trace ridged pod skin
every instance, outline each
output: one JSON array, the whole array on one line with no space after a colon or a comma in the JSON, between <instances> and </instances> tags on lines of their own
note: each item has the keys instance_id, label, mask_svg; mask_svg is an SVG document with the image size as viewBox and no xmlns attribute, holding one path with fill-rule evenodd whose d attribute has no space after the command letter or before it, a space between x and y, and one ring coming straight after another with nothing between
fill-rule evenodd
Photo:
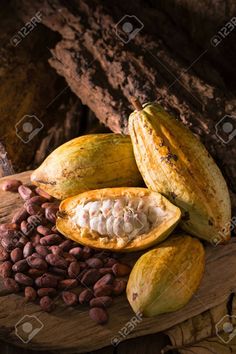
<instances>
[{"instance_id":1,"label":"ridged pod skin","mask_svg":"<svg viewBox=\"0 0 236 354\"><path fill-rule=\"evenodd\" d=\"M135 161L130 137L117 134L92 134L79 137L67 142L56 149L48 156L38 169L33 172L31 178L33 183L56 198L63 199L88 190L107 187L132 186L142 186L143 182Z\"/></svg>"},{"instance_id":2,"label":"ridged pod skin","mask_svg":"<svg viewBox=\"0 0 236 354\"><path fill-rule=\"evenodd\" d=\"M130 115L129 122L129 130L133 145L136 161L147 187L164 195L182 210L183 216L180 226L186 231L195 236L211 242L216 238L226 242L230 237L230 228L231 210L229 192L225 181L219 169L212 158L199 140L195 137L193 133L180 122L166 112L157 104L147 103L140 111L136 110Z\"/></svg>"},{"instance_id":3,"label":"ridged pod skin","mask_svg":"<svg viewBox=\"0 0 236 354\"><path fill-rule=\"evenodd\" d=\"M158 246L140 257L134 266L129 277L127 288L127 297L132 309L137 313L139 310L145 317L150 317L169 312L175 311L181 308L187 304L197 289L203 276L205 263L205 252L203 246L199 240L184 234L182 235L174 235Z\"/></svg>"},{"instance_id":4,"label":"ridged pod skin","mask_svg":"<svg viewBox=\"0 0 236 354\"><path fill-rule=\"evenodd\" d=\"M65 236L81 244L89 246L98 249L106 249L114 251L130 252L145 249L166 239L175 227L180 219L181 215L181 211L164 197L158 193L150 191L146 188L136 188L122 187L120 188L111 188L89 191L67 199L61 202L56 223L57 229ZM158 223L147 232L141 235L128 239L128 242L118 242L122 241L122 237L128 237L125 235L120 237L120 241L118 237L103 237L97 232L91 231L90 227L81 227L76 224L76 226L74 220L76 213L76 208L81 205L83 206L90 202L97 201L104 201L106 200L115 201L120 198L125 198L129 200L138 199L147 201L147 205L153 205L159 209Z\"/></svg>"}]
</instances>

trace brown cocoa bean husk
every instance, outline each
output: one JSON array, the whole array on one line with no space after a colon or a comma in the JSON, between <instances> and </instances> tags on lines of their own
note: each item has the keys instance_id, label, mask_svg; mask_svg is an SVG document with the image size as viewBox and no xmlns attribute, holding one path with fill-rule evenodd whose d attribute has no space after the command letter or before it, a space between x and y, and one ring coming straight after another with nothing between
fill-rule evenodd
<instances>
[{"instance_id":1,"label":"brown cocoa bean husk","mask_svg":"<svg viewBox=\"0 0 236 354\"><path fill-rule=\"evenodd\" d=\"M27 256L27 260L26 258L28 265L32 268L42 270L47 270L47 266L48 268L46 261L43 259L39 257L41 256L37 255L37 256L32 255L28 257Z\"/></svg>"},{"instance_id":2,"label":"brown cocoa bean husk","mask_svg":"<svg viewBox=\"0 0 236 354\"><path fill-rule=\"evenodd\" d=\"M131 271L131 267L128 265L120 263L117 263L112 266L112 270L115 276L118 277L122 277L130 274Z\"/></svg>"},{"instance_id":3,"label":"brown cocoa bean husk","mask_svg":"<svg viewBox=\"0 0 236 354\"><path fill-rule=\"evenodd\" d=\"M47 312L51 312L55 307L55 305L52 299L51 300L49 296L45 296L40 299L40 306L43 311Z\"/></svg>"},{"instance_id":4,"label":"brown cocoa bean husk","mask_svg":"<svg viewBox=\"0 0 236 354\"><path fill-rule=\"evenodd\" d=\"M76 247L72 248L69 252L69 254L70 254L77 258L78 259L82 259L83 255L83 249L80 247Z\"/></svg>"},{"instance_id":5,"label":"brown cocoa bean husk","mask_svg":"<svg viewBox=\"0 0 236 354\"><path fill-rule=\"evenodd\" d=\"M113 302L113 301L112 297L108 296L101 296L99 297L98 297L91 299L89 304L91 308L92 307L96 307L107 308L111 306Z\"/></svg>"},{"instance_id":6,"label":"brown cocoa bean husk","mask_svg":"<svg viewBox=\"0 0 236 354\"><path fill-rule=\"evenodd\" d=\"M36 277L35 284L40 288L45 287L49 287L56 288L58 283L58 281L57 277L53 275L48 273L44 273L43 275L37 278Z\"/></svg>"},{"instance_id":7,"label":"brown cocoa bean husk","mask_svg":"<svg viewBox=\"0 0 236 354\"><path fill-rule=\"evenodd\" d=\"M12 219L12 223L20 224L21 222L27 218L29 214L28 213L24 207L23 207L16 211L17 212L13 215Z\"/></svg>"},{"instance_id":8,"label":"brown cocoa bean husk","mask_svg":"<svg viewBox=\"0 0 236 354\"><path fill-rule=\"evenodd\" d=\"M66 269L68 264L66 260L62 257L58 256L60 255L52 254L48 254L45 259L46 259L47 263L51 265L52 266L64 269Z\"/></svg>"},{"instance_id":9,"label":"brown cocoa bean husk","mask_svg":"<svg viewBox=\"0 0 236 354\"><path fill-rule=\"evenodd\" d=\"M66 290L72 289L78 287L78 281L75 279L63 279L65 280L60 280L58 283L58 288L63 290L67 289Z\"/></svg>"},{"instance_id":10,"label":"brown cocoa bean husk","mask_svg":"<svg viewBox=\"0 0 236 354\"><path fill-rule=\"evenodd\" d=\"M103 267L103 263L101 259L93 257L88 259L84 262L86 262L90 268L99 268Z\"/></svg>"},{"instance_id":11,"label":"brown cocoa bean husk","mask_svg":"<svg viewBox=\"0 0 236 354\"><path fill-rule=\"evenodd\" d=\"M37 297L37 293L35 289L33 287L27 286L24 291L24 295L25 295L26 302L33 302L35 301Z\"/></svg>"},{"instance_id":12,"label":"brown cocoa bean husk","mask_svg":"<svg viewBox=\"0 0 236 354\"><path fill-rule=\"evenodd\" d=\"M33 285L33 279L26 275L22 273L19 272L15 274L15 279L18 284L22 285L29 286Z\"/></svg>"},{"instance_id":13,"label":"brown cocoa bean husk","mask_svg":"<svg viewBox=\"0 0 236 354\"><path fill-rule=\"evenodd\" d=\"M14 279L10 278L5 278L3 281L4 288L10 292L11 293L18 293L20 290L20 288L18 284Z\"/></svg>"},{"instance_id":14,"label":"brown cocoa bean husk","mask_svg":"<svg viewBox=\"0 0 236 354\"><path fill-rule=\"evenodd\" d=\"M23 253L21 248L18 247L16 248L15 249L11 251L10 256L11 259L13 263L15 263L19 261L23 258Z\"/></svg>"},{"instance_id":15,"label":"brown cocoa bean husk","mask_svg":"<svg viewBox=\"0 0 236 354\"><path fill-rule=\"evenodd\" d=\"M43 245L48 246L56 244L59 244L62 240L62 239L59 235L55 234L50 234L52 235L43 236L45 237L40 238L40 244Z\"/></svg>"},{"instance_id":16,"label":"brown cocoa bean husk","mask_svg":"<svg viewBox=\"0 0 236 354\"><path fill-rule=\"evenodd\" d=\"M41 288L37 290L37 293L39 297L50 296L48 297L56 295L57 291L55 288Z\"/></svg>"},{"instance_id":17,"label":"brown cocoa bean husk","mask_svg":"<svg viewBox=\"0 0 236 354\"><path fill-rule=\"evenodd\" d=\"M85 305L89 303L90 301L94 296L93 292L89 289L86 289L82 291L79 295L79 303L83 305Z\"/></svg>"},{"instance_id":18,"label":"brown cocoa bean husk","mask_svg":"<svg viewBox=\"0 0 236 354\"><path fill-rule=\"evenodd\" d=\"M78 302L78 298L77 294L74 293L69 291L63 291L62 296L62 298L64 302L67 306L73 306L77 304Z\"/></svg>"},{"instance_id":19,"label":"brown cocoa bean husk","mask_svg":"<svg viewBox=\"0 0 236 354\"><path fill-rule=\"evenodd\" d=\"M34 195L35 197L35 194L30 187L23 185L21 185L20 187L19 185L18 192L23 200L25 200L25 201L33 197Z\"/></svg>"},{"instance_id":20,"label":"brown cocoa bean husk","mask_svg":"<svg viewBox=\"0 0 236 354\"><path fill-rule=\"evenodd\" d=\"M78 274L79 276L80 270L80 265L79 263L75 261L76 262L71 262L68 268L68 276L71 278L77 278Z\"/></svg>"},{"instance_id":21,"label":"brown cocoa bean husk","mask_svg":"<svg viewBox=\"0 0 236 354\"><path fill-rule=\"evenodd\" d=\"M94 290L98 289L100 287L107 285L112 285L112 284L114 280L114 276L111 274L107 274L103 276L94 284Z\"/></svg>"},{"instance_id":22,"label":"brown cocoa bean husk","mask_svg":"<svg viewBox=\"0 0 236 354\"><path fill-rule=\"evenodd\" d=\"M87 286L90 286L95 284L101 276L98 270L96 269L91 269L86 271L81 280L81 283Z\"/></svg>"},{"instance_id":23,"label":"brown cocoa bean husk","mask_svg":"<svg viewBox=\"0 0 236 354\"><path fill-rule=\"evenodd\" d=\"M12 272L12 263L10 261L7 261L3 262L0 266L0 274L3 278L7 278L11 276Z\"/></svg>"},{"instance_id":24,"label":"brown cocoa bean husk","mask_svg":"<svg viewBox=\"0 0 236 354\"><path fill-rule=\"evenodd\" d=\"M102 325L108 322L108 315L105 309L98 307L94 307L89 310L89 314L90 318L98 324Z\"/></svg>"},{"instance_id":25,"label":"brown cocoa bean husk","mask_svg":"<svg viewBox=\"0 0 236 354\"><path fill-rule=\"evenodd\" d=\"M103 285L105 286L101 286L97 288L94 292L94 296L97 297L106 296L110 296L113 292L113 286L111 285Z\"/></svg>"},{"instance_id":26,"label":"brown cocoa bean husk","mask_svg":"<svg viewBox=\"0 0 236 354\"><path fill-rule=\"evenodd\" d=\"M37 232L40 234L45 236L50 234L51 233L51 229L48 227L42 225L38 225L40 226L37 226Z\"/></svg>"},{"instance_id":27,"label":"brown cocoa bean husk","mask_svg":"<svg viewBox=\"0 0 236 354\"><path fill-rule=\"evenodd\" d=\"M54 199L53 197L49 195L49 194L38 187L35 189L35 191L38 195L42 197L48 201L53 201Z\"/></svg>"},{"instance_id":28,"label":"brown cocoa bean husk","mask_svg":"<svg viewBox=\"0 0 236 354\"><path fill-rule=\"evenodd\" d=\"M12 270L15 272L23 272L27 271L29 267L27 261L24 259L18 261L12 266Z\"/></svg>"},{"instance_id":29,"label":"brown cocoa bean husk","mask_svg":"<svg viewBox=\"0 0 236 354\"><path fill-rule=\"evenodd\" d=\"M34 252L34 248L32 242L28 241L25 245L23 249L23 253L24 257L25 258L29 257Z\"/></svg>"},{"instance_id":30,"label":"brown cocoa bean husk","mask_svg":"<svg viewBox=\"0 0 236 354\"><path fill-rule=\"evenodd\" d=\"M8 260L10 256L9 254L1 244L0 247L0 261L4 261Z\"/></svg>"},{"instance_id":31,"label":"brown cocoa bean husk","mask_svg":"<svg viewBox=\"0 0 236 354\"><path fill-rule=\"evenodd\" d=\"M22 185L22 182L20 180L12 179L8 179L10 180L6 180L2 183L2 187L1 185L3 191L17 192L20 185Z\"/></svg>"},{"instance_id":32,"label":"brown cocoa bean husk","mask_svg":"<svg viewBox=\"0 0 236 354\"><path fill-rule=\"evenodd\" d=\"M48 246L36 245L35 249L37 253L41 256L46 257L49 253L50 252L47 247Z\"/></svg>"},{"instance_id":33,"label":"brown cocoa bean husk","mask_svg":"<svg viewBox=\"0 0 236 354\"><path fill-rule=\"evenodd\" d=\"M112 294L115 296L119 296L120 295L124 292L125 292L127 284L128 283L124 280L118 280L116 279L113 284L113 290Z\"/></svg>"}]
</instances>

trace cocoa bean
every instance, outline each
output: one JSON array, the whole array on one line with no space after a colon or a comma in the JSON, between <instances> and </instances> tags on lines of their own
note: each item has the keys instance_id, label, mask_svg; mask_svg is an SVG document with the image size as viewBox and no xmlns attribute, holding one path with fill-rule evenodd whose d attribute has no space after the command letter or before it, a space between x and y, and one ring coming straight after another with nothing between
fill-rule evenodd
<instances>
[{"instance_id":1,"label":"cocoa bean","mask_svg":"<svg viewBox=\"0 0 236 354\"><path fill-rule=\"evenodd\" d=\"M42 197L48 201L52 201L54 198L51 196L49 194L38 187L35 189L35 191L38 195Z\"/></svg>"},{"instance_id":2,"label":"cocoa bean","mask_svg":"<svg viewBox=\"0 0 236 354\"><path fill-rule=\"evenodd\" d=\"M35 215L39 214L43 212L43 210L39 205L31 203L28 201L29 202L24 204L26 205L24 205L29 215Z\"/></svg>"},{"instance_id":3,"label":"cocoa bean","mask_svg":"<svg viewBox=\"0 0 236 354\"><path fill-rule=\"evenodd\" d=\"M19 286L15 280L11 278L5 278L3 281L4 288L10 292L11 293L18 293L20 291L20 287Z\"/></svg>"},{"instance_id":4,"label":"cocoa bean","mask_svg":"<svg viewBox=\"0 0 236 354\"><path fill-rule=\"evenodd\" d=\"M8 179L10 180L5 180L2 184L2 190L4 191L17 192L20 185L22 185L22 182L18 180L14 179Z\"/></svg>"},{"instance_id":5,"label":"cocoa bean","mask_svg":"<svg viewBox=\"0 0 236 354\"><path fill-rule=\"evenodd\" d=\"M122 294L126 290L127 282L124 280L115 280L113 284L113 295L118 296Z\"/></svg>"},{"instance_id":6,"label":"cocoa bean","mask_svg":"<svg viewBox=\"0 0 236 354\"><path fill-rule=\"evenodd\" d=\"M49 208L53 208L58 210L59 206L59 203L46 202L41 205L43 209Z\"/></svg>"},{"instance_id":7,"label":"cocoa bean","mask_svg":"<svg viewBox=\"0 0 236 354\"><path fill-rule=\"evenodd\" d=\"M37 278L36 277L35 284L40 288L45 287L49 287L56 288L58 283L57 277L53 275L48 273L46 273L41 276Z\"/></svg>"},{"instance_id":8,"label":"cocoa bean","mask_svg":"<svg viewBox=\"0 0 236 354\"><path fill-rule=\"evenodd\" d=\"M111 252L103 250L104 251L96 252L96 258L100 258L101 259L105 262L108 257L110 257L111 253Z\"/></svg>"},{"instance_id":9,"label":"cocoa bean","mask_svg":"<svg viewBox=\"0 0 236 354\"><path fill-rule=\"evenodd\" d=\"M51 229L48 227L41 225L40 224L37 228L37 232L40 234L45 236L50 234L51 233Z\"/></svg>"},{"instance_id":10,"label":"cocoa bean","mask_svg":"<svg viewBox=\"0 0 236 354\"><path fill-rule=\"evenodd\" d=\"M108 267L104 268L100 268L99 270L99 273L102 275L109 274L113 274L112 268L106 268Z\"/></svg>"},{"instance_id":11,"label":"cocoa bean","mask_svg":"<svg viewBox=\"0 0 236 354\"><path fill-rule=\"evenodd\" d=\"M64 259L69 263L76 261L77 261L77 258L71 254L66 252L64 252L63 255Z\"/></svg>"},{"instance_id":12,"label":"cocoa bean","mask_svg":"<svg viewBox=\"0 0 236 354\"><path fill-rule=\"evenodd\" d=\"M93 255L94 251L93 249L92 249L88 246L84 246L82 253L82 257L84 260L89 258Z\"/></svg>"},{"instance_id":13,"label":"cocoa bean","mask_svg":"<svg viewBox=\"0 0 236 354\"><path fill-rule=\"evenodd\" d=\"M63 279L65 280L60 280L58 284L58 288L61 289L72 289L77 287L78 285L78 281L75 279Z\"/></svg>"},{"instance_id":14,"label":"cocoa bean","mask_svg":"<svg viewBox=\"0 0 236 354\"><path fill-rule=\"evenodd\" d=\"M45 236L40 239L40 244L43 245L47 246L57 244L59 244L61 241L62 240L60 236L56 234L53 234Z\"/></svg>"},{"instance_id":15,"label":"cocoa bean","mask_svg":"<svg viewBox=\"0 0 236 354\"><path fill-rule=\"evenodd\" d=\"M33 302L35 301L37 297L37 293L35 289L33 287L27 286L25 289L24 293L25 295L26 302Z\"/></svg>"},{"instance_id":16,"label":"cocoa bean","mask_svg":"<svg viewBox=\"0 0 236 354\"><path fill-rule=\"evenodd\" d=\"M87 263L83 262L80 262L80 266L81 270L84 270L88 268L88 267Z\"/></svg>"},{"instance_id":17,"label":"cocoa bean","mask_svg":"<svg viewBox=\"0 0 236 354\"><path fill-rule=\"evenodd\" d=\"M131 270L131 267L128 265L120 263L117 263L112 266L112 270L115 276L118 277L122 277L127 275L130 274Z\"/></svg>"},{"instance_id":18,"label":"cocoa bean","mask_svg":"<svg viewBox=\"0 0 236 354\"><path fill-rule=\"evenodd\" d=\"M0 237L3 238L1 237L6 237L10 238L19 237L19 231L17 230L8 229L0 232Z\"/></svg>"},{"instance_id":19,"label":"cocoa bean","mask_svg":"<svg viewBox=\"0 0 236 354\"><path fill-rule=\"evenodd\" d=\"M57 233L58 231L56 225L54 225L51 229L52 234L53 233Z\"/></svg>"},{"instance_id":20,"label":"cocoa bean","mask_svg":"<svg viewBox=\"0 0 236 354\"><path fill-rule=\"evenodd\" d=\"M24 205L26 209L27 205L31 204L35 204L40 205L45 202L45 198L44 198L40 196L36 195L37 196L34 196L26 201L24 204Z\"/></svg>"},{"instance_id":21,"label":"cocoa bean","mask_svg":"<svg viewBox=\"0 0 236 354\"><path fill-rule=\"evenodd\" d=\"M23 207L21 208L13 215L12 219L12 223L20 224L20 223L28 217L28 214L25 208Z\"/></svg>"},{"instance_id":22,"label":"cocoa bean","mask_svg":"<svg viewBox=\"0 0 236 354\"><path fill-rule=\"evenodd\" d=\"M59 246L64 252L68 252L71 248L72 246L72 242L70 240L66 240L62 242Z\"/></svg>"},{"instance_id":23,"label":"cocoa bean","mask_svg":"<svg viewBox=\"0 0 236 354\"><path fill-rule=\"evenodd\" d=\"M36 215L32 215L27 218L27 222L32 225L35 227L33 228L37 228L37 226L42 225L48 224L47 223L47 221L42 214L38 214Z\"/></svg>"},{"instance_id":24,"label":"cocoa bean","mask_svg":"<svg viewBox=\"0 0 236 354\"><path fill-rule=\"evenodd\" d=\"M49 251L47 247L45 246L40 245L36 245L35 249L38 254L43 257L46 257L49 253Z\"/></svg>"},{"instance_id":25,"label":"cocoa bean","mask_svg":"<svg viewBox=\"0 0 236 354\"><path fill-rule=\"evenodd\" d=\"M64 269L55 267L49 267L48 271L56 274L57 275L64 277L62 278L66 277L67 273L68 272Z\"/></svg>"},{"instance_id":26,"label":"cocoa bean","mask_svg":"<svg viewBox=\"0 0 236 354\"><path fill-rule=\"evenodd\" d=\"M31 223L30 225L26 220L23 220L20 225L20 228L23 234L27 236L29 236L33 233L34 229L34 227Z\"/></svg>"},{"instance_id":27,"label":"cocoa bean","mask_svg":"<svg viewBox=\"0 0 236 354\"><path fill-rule=\"evenodd\" d=\"M43 311L47 312L51 312L55 307L55 305L53 301L54 300L51 300L49 296L45 296L40 299L40 307L41 307Z\"/></svg>"},{"instance_id":28,"label":"cocoa bean","mask_svg":"<svg viewBox=\"0 0 236 354\"><path fill-rule=\"evenodd\" d=\"M89 314L90 318L98 324L100 324L102 325L108 322L108 315L105 309L98 307L94 307L89 310Z\"/></svg>"},{"instance_id":29,"label":"cocoa bean","mask_svg":"<svg viewBox=\"0 0 236 354\"><path fill-rule=\"evenodd\" d=\"M24 235L20 237L18 243L17 242L18 247L23 248L28 241L29 243L29 239Z\"/></svg>"},{"instance_id":30,"label":"cocoa bean","mask_svg":"<svg viewBox=\"0 0 236 354\"><path fill-rule=\"evenodd\" d=\"M111 285L103 285L105 286L101 286L97 288L94 292L95 297L108 296L110 296L112 294L113 290L113 286Z\"/></svg>"},{"instance_id":31,"label":"cocoa bean","mask_svg":"<svg viewBox=\"0 0 236 354\"><path fill-rule=\"evenodd\" d=\"M35 194L30 187L24 186L26 185L20 185L18 189L18 193L19 193L22 199L26 201L27 200L34 196Z\"/></svg>"},{"instance_id":32,"label":"cocoa bean","mask_svg":"<svg viewBox=\"0 0 236 354\"><path fill-rule=\"evenodd\" d=\"M82 291L79 296L79 303L83 305L88 304L93 297L94 297L93 293L90 289L86 289Z\"/></svg>"},{"instance_id":33,"label":"cocoa bean","mask_svg":"<svg viewBox=\"0 0 236 354\"><path fill-rule=\"evenodd\" d=\"M15 272L23 272L27 271L29 267L28 268L28 264L26 260L24 259L18 261L12 266L12 270Z\"/></svg>"},{"instance_id":34,"label":"cocoa bean","mask_svg":"<svg viewBox=\"0 0 236 354\"><path fill-rule=\"evenodd\" d=\"M49 207L45 209L45 215L46 219L52 223L55 223L56 221L56 217L57 209L50 207Z\"/></svg>"},{"instance_id":35,"label":"cocoa bean","mask_svg":"<svg viewBox=\"0 0 236 354\"><path fill-rule=\"evenodd\" d=\"M29 286L33 285L33 279L28 276L20 272L15 274L15 278L16 282L20 284L21 285Z\"/></svg>"},{"instance_id":36,"label":"cocoa bean","mask_svg":"<svg viewBox=\"0 0 236 354\"><path fill-rule=\"evenodd\" d=\"M23 253L24 257L25 258L29 257L34 252L34 248L32 242L28 241L25 245L23 249Z\"/></svg>"},{"instance_id":37,"label":"cocoa bean","mask_svg":"<svg viewBox=\"0 0 236 354\"><path fill-rule=\"evenodd\" d=\"M79 263L75 261L76 262L71 262L68 268L68 276L71 278L77 278L78 274L79 276L80 270L80 265Z\"/></svg>"},{"instance_id":38,"label":"cocoa bean","mask_svg":"<svg viewBox=\"0 0 236 354\"><path fill-rule=\"evenodd\" d=\"M77 304L78 302L78 298L77 294L74 293L69 291L63 291L62 296L62 298L64 302L67 306L73 306Z\"/></svg>"},{"instance_id":39,"label":"cocoa bean","mask_svg":"<svg viewBox=\"0 0 236 354\"><path fill-rule=\"evenodd\" d=\"M63 256L63 252L61 248L59 246L55 245L51 246L49 246L49 248L52 253L52 254L56 255Z\"/></svg>"},{"instance_id":40,"label":"cocoa bean","mask_svg":"<svg viewBox=\"0 0 236 354\"><path fill-rule=\"evenodd\" d=\"M55 288L45 288L47 287L38 289L37 293L39 297L49 296L53 296L56 295L57 292Z\"/></svg>"},{"instance_id":41,"label":"cocoa bean","mask_svg":"<svg viewBox=\"0 0 236 354\"><path fill-rule=\"evenodd\" d=\"M8 260L10 256L9 255L9 254L4 248L1 244L0 247L0 261L4 261Z\"/></svg>"},{"instance_id":42,"label":"cocoa bean","mask_svg":"<svg viewBox=\"0 0 236 354\"><path fill-rule=\"evenodd\" d=\"M86 271L81 280L81 283L87 286L90 286L96 283L101 276L99 273L100 272L96 269L91 269Z\"/></svg>"},{"instance_id":43,"label":"cocoa bean","mask_svg":"<svg viewBox=\"0 0 236 354\"><path fill-rule=\"evenodd\" d=\"M80 247L74 247L76 248L72 248L69 252L69 254L70 254L77 258L77 259L81 259L83 256L83 249Z\"/></svg>"},{"instance_id":44,"label":"cocoa bean","mask_svg":"<svg viewBox=\"0 0 236 354\"><path fill-rule=\"evenodd\" d=\"M32 246L33 245L35 247L40 243L41 239L40 235L38 234L37 234L31 237Z\"/></svg>"},{"instance_id":45,"label":"cocoa bean","mask_svg":"<svg viewBox=\"0 0 236 354\"><path fill-rule=\"evenodd\" d=\"M13 263L15 263L19 261L23 258L23 254L22 249L18 247L11 251L10 256Z\"/></svg>"},{"instance_id":46,"label":"cocoa bean","mask_svg":"<svg viewBox=\"0 0 236 354\"><path fill-rule=\"evenodd\" d=\"M37 256L32 255L28 257L27 256L27 260L26 258L28 265L32 268L41 270L45 270L47 269L47 265L46 261L41 258Z\"/></svg>"},{"instance_id":47,"label":"cocoa bean","mask_svg":"<svg viewBox=\"0 0 236 354\"><path fill-rule=\"evenodd\" d=\"M112 297L108 296L99 296L101 297L97 297L90 300L90 304L89 302L90 307L97 307L106 308L111 306L113 301Z\"/></svg>"},{"instance_id":48,"label":"cocoa bean","mask_svg":"<svg viewBox=\"0 0 236 354\"><path fill-rule=\"evenodd\" d=\"M105 264L104 262L105 267L111 267L118 262L116 259L109 257L108 259L107 257Z\"/></svg>"},{"instance_id":49,"label":"cocoa bean","mask_svg":"<svg viewBox=\"0 0 236 354\"><path fill-rule=\"evenodd\" d=\"M0 274L3 278L7 278L11 276L12 270L12 263L10 261L7 261L3 262L0 266Z\"/></svg>"},{"instance_id":50,"label":"cocoa bean","mask_svg":"<svg viewBox=\"0 0 236 354\"><path fill-rule=\"evenodd\" d=\"M112 284L114 280L114 276L110 274L107 274L102 277L94 284L94 288L93 289L95 290L105 285L112 285Z\"/></svg>"},{"instance_id":51,"label":"cocoa bean","mask_svg":"<svg viewBox=\"0 0 236 354\"><path fill-rule=\"evenodd\" d=\"M94 258L90 258L86 260L86 262L90 268L101 268L103 265L103 263L101 259L93 257Z\"/></svg>"},{"instance_id":52,"label":"cocoa bean","mask_svg":"<svg viewBox=\"0 0 236 354\"><path fill-rule=\"evenodd\" d=\"M28 275L34 279L38 278L39 277L44 274L44 271L42 270L32 268L28 270Z\"/></svg>"},{"instance_id":53,"label":"cocoa bean","mask_svg":"<svg viewBox=\"0 0 236 354\"><path fill-rule=\"evenodd\" d=\"M54 254L48 254L45 259L46 259L47 262L52 266L54 266L59 268L66 269L68 264L66 260L58 255Z\"/></svg>"},{"instance_id":54,"label":"cocoa bean","mask_svg":"<svg viewBox=\"0 0 236 354\"><path fill-rule=\"evenodd\" d=\"M13 250L16 247L18 247L19 238L18 237L10 238L7 236L3 236L1 239L1 244L4 249L9 252Z\"/></svg>"}]
</instances>

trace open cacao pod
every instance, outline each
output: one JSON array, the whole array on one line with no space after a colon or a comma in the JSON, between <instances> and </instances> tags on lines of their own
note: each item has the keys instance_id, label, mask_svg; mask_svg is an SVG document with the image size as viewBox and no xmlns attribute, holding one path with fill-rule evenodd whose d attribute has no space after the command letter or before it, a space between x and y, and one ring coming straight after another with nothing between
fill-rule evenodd
<instances>
[{"instance_id":1,"label":"open cacao pod","mask_svg":"<svg viewBox=\"0 0 236 354\"><path fill-rule=\"evenodd\" d=\"M162 194L182 210L183 218L180 224L184 230L192 234L208 241L220 243L219 241L224 241L230 239L230 229L231 209L228 189L225 181L219 169L212 158L199 140L195 137L193 133L180 122L166 112L157 104L148 103L142 106L137 106L137 110L129 116L129 130L133 145L136 161L147 187Z\"/></svg>"},{"instance_id":2,"label":"open cacao pod","mask_svg":"<svg viewBox=\"0 0 236 354\"><path fill-rule=\"evenodd\" d=\"M205 258L205 253L204 248L200 241L187 235L175 235L140 257L134 266L129 277L127 288L127 298L132 308L136 313L141 312L144 316L151 317L159 314L176 311L186 305L193 295L198 287L202 278L204 272Z\"/></svg>"},{"instance_id":3,"label":"open cacao pod","mask_svg":"<svg viewBox=\"0 0 236 354\"><path fill-rule=\"evenodd\" d=\"M124 188L111 188L89 191L67 199L61 202L56 225L58 230L67 237L72 239L82 244L95 248L110 249L114 251L134 251L147 248L152 245L162 241L170 234L178 222L181 216L180 209L173 205L164 197L158 193L149 190L145 188Z\"/></svg>"},{"instance_id":4,"label":"open cacao pod","mask_svg":"<svg viewBox=\"0 0 236 354\"><path fill-rule=\"evenodd\" d=\"M38 169L33 172L31 178L32 182L51 195L59 199L63 199L85 191L100 188L126 186L142 186L143 181L135 161L130 137L112 133L110 134L92 134L79 137L65 143L52 152L45 160Z\"/></svg>"}]
</instances>

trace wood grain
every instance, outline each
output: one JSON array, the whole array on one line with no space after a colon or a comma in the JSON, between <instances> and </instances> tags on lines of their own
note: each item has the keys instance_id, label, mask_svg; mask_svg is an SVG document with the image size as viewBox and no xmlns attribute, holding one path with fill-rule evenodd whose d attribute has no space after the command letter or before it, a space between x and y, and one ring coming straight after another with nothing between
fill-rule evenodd
<instances>
[{"instance_id":1,"label":"wood grain","mask_svg":"<svg viewBox=\"0 0 236 354\"><path fill-rule=\"evenodd\" d=\"M110 345L112 338L116 337L119 341L152 333L163 331L169 328L220 304L226 302L232 292L236 291L236 240L232 240L228 245L215 247L207 246L207 261L204 278L198 291L187 306L178 312L162 315L154 318L144 319L134 328L128 336L122 336L122 329L130 319L134 316L128 303L125 296L116 299L114 306L110 310L110 320L108 324L104 326L99 326L89 319L87 309L79 306L73 309L67 308L59 301L56 309L52 314L43 313L37 304L26 304L22 296L18 295L7 295L1 288L0 307L0 336L2 340L25 348L39 350L60 350L60 352L75 352L80 353L87 352L101 348ZM15 334L15 324L24 316L35 316L42 322L43 328L32 339L28 344L24 344ZM9 220L14 212L22 203L18 195L12 193L0 191L0 222L5 222ZM11 178L19 178L25 183L29 182L29 178L30 172L25 172L20 174L11 176ZM137 258L137 254L132 254L124 257ZM6 178L0 180L0 182Z\"/></svg>"}]
</instances>

